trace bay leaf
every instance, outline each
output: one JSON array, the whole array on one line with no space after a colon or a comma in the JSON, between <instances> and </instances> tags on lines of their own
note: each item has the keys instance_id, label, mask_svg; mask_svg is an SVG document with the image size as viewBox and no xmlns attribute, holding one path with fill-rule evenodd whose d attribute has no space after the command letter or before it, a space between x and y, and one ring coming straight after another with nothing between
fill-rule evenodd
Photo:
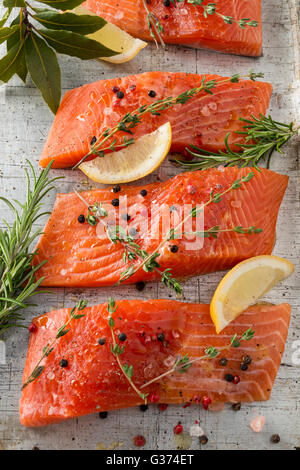
<instances>
[{"instance_id":1,"label":"bay leaf","mask_svg":"<svg viewBox=\"0 0 300 470\"><path fill-rule=\"evenodd\" d=\"M84 0L36 0L40 3L42 3L56 9L65 11L67 10L71 10L77 6L82 4Z\"/></svg>"},{"instance_id":2,"label":"bay leaf","mask_svg":"<svg viewBox=\"0 0 300 470\"><path fill-rule=\"evenodd\" d=\"M0 61L0 82L4 82L7 83L10 79L16 72L19 61L20 54L22 50L24 44L19 41L18 43L14 45Z\"/></svg>"},{"instance_id":3,"label":"bay leaf","mask_svg":"<svg viewBox=\"0 0 300 470\"><path fill-rule=\"evenodd\" d=\"M97 16L87 15L78 15L69 12L65 13L59 13L52 10L44 9L35 9L36 14L32 16L45 27L54 30L67 30L84 35L93 33L97 31L108 23L102 18Z\"/></svg>"},{"instance_id":4,"label":"bay leaf","mask_svg":"<svg viewBox=\"0 0 300 470\"><path fill-rule=\"evenodd\" d=\"M60 69L55 52L49 47L45 41L34 33L31 33L28 37L25 44L26 62L30 75L34 83L41 92L44 99L52 111L56 113L60 102L61 92L61 76Z\"/></svg>"}]
</instances>

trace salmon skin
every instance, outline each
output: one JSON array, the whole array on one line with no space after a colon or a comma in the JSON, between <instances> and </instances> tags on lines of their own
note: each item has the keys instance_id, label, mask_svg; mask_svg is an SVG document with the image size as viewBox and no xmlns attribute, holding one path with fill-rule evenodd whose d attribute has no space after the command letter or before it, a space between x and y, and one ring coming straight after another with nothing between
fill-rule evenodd
<instances>
[{"instance_id":1,"label":"salmon skin","mask_svg":"<svg viewBox=\"0 0 300 470\"><path fill-rule=\"evenodd\" d=\"M240 336L249 328L256 331L253 340L242 342L240 347L226 350L227 366L220 366L219 358L202 360L193 364L186 373L176 372L143 389L144 393L157 393L161 403L173 404L200 401L203 396L209 396L213 403L224 402L246 402L268 400L281 360L287 336L290 317L290 307L287 303L278 306L260 305L250 307L217 336L210 317L209 305L183 303L172 300L124 300L117 303L117 310L113 317L115 321L115 334L124 333L128 336L124 343L125 351L120 357L121 364L133 365L133 383L139 387L170 369L176 358L186 355L191 359L203 356L205 348L209 346L220 348L227 346L235 332ZM112 341L105 304L84 309L84 317L69 324L70 331L56 343L53 352L46 358L42 375L23 390L20 405L20 422L26 426L41 426L92 413L136 406L143 402L132 389L120 370L110 349ZM42 348L53 340L59 327L63 325L69 317L70 309L65 308L35 318L34 323L38 328L37 332L31 335L24 373L24 382L41 357ZM250 355L253 360L246 372L239 368L244 355ZM225 381L225 374L240 375L240 383L236 384ZM65 369L58 365L62 358L69 362ZM100 347L98 338L105 338L106 344ZM164 342L157 339L158 333L164 334Z\"/></svg>"},{"instance_id":2,"label":"salmon skin","mask_svg":"<svg viewBox=\"0 0 300 470\"><path fill-rule=\"evenodd\" d=\"M81 160L90 150L90 143L93 137L101 138L103 131L116 125L128 112L132 113L142 106L151 104L158 100L172 96L175 97L186 91L200 86L204 76L206 82L212 80L221 81L225 79L216 75L201 75L181 73L157 72L148 72L141 74L95 82L67 92L64 96L56 115L40 160L40 165L45 168L53 158L53 168L63 168L73 166ZM195 144L207 150L225 150L224 141L227 133L231 132L229 145L244 142L244 137L234 133L241 130L243 125L239 118L251 119L251 115L265 114L268 106L272 88L271 84L242 79L239 83L228 82L216 85L211 94L201 92L184 104L178 104L161 112L158 117L147 113L142 118L142 123L131 130L136 138L151 132L169 120L172 126L172 141L171 152L183 152L188 145ZM128 138L129 133L119 132L113 137L117 139L115 146L121 143L124 137ZM121 100L112 89L124 92L124 96ZM106 149L112 141L108 140L105 145Z\"/></svg>"},{"instance_id":3,"label":"salmon skin","mask_svg":"<svg viewBox=\"0 0 300 470\"><path fill-rule=\"evenodd\" d=\"M152 0L148 7L151 12L157 17L164 29L162 37L166 43L181 44L198 48L212 49L220 52L251 56L261 56L262 46L261 5L261 0L249 0L245 1L235 0L215 0L216 11L226 16L230 16L236 19L249 18L258 22L258 27L247 27L243 29L236 24L225 24L224 20L216 14L204 18L203 7L189 4L186 1L165 7L162 0ZM142 0L120 0L116 1L108 0L87 0L83 5L94 13L115 24L135 37L146 40L153 40L148 27L146 11ZM210 2L204 2L205 6Z\"/></svg>"},{"instance_id":4,"label":"salmon skin","mask_svg":"<svg viewBox=\"0 0 300 470\"><path fill-rule=\"evenodd\" d=\"M289 178L266 169L259 171L253 169L254 177L239 189L228 192L220 202L207 205L204 210L204 229L206 230L217 225L224 229L239 226L247 227L254 226L263 230L259 233L250 235L231 232L221 232L216 240L212 237L197 239L199 244L191 245L192 240L184 236L180 239L168 242L159 250L160 255L158 259L161 269L171 268L174 276L181 279L201 274L230 268L239 262L250 257L271 253L275 240L275 229L278 212ZM91 226L86 222L82 224L77 221L80 214L87 215L87 208L75 193L57 195L53 211L37 244L38 254L34 258L36 264L48 260L37 272L37 278L44 277L42 285L47 286L81 287L106 286L118 282L127 265L123 260L124 248L119 242L115 244L110 241L105 233L97 232L103 225ZM113 193L111 189L101 189L83 192L80 195L91 205L102 202L109 215L105 220L105 224L126 226L127 213L130 217L127 228L130 233L136 229L136 242L150 254L156 251L161 239L167 235L168 231L162 222L164 214L170 216L170 211L178 213L170 223L170 227L176 227L178 218L183 219L182 211L202 204L209 200L211 191L222 192L227 189L236 181L249 173L251 168L221 167L222 168L179 174L167 182L150 184L142 187L125 186L117 193ZM140 281L158 280L161 276L156 272L146 272L141 269L124 282L133 283ZM171 249L171 244L176 244L179 249L175 254ZM113 207L112 200L117 198L120 207ZM184 226L184 232L196 228ZM146 196L141 194L142 189L146 190ZM158 215L163 214L159 222Z\"/></svg>"}]
</instances>

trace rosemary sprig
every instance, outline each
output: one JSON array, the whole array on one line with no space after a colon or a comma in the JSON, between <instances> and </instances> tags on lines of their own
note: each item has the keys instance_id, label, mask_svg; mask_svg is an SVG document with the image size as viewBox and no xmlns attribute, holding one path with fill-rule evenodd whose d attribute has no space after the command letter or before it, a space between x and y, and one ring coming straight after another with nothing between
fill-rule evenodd
<instances>
[{"instance_id":1,"label":"rosemary sprig","mask_svg":"<svg viewBox=\"0 0 300 470\"><path fill-rule=\"evenodd\" d=\"M22 390L35 380L41 375L45 368L45 366L41 365L42 361L50 355L54 348L54 346L58 339L66 335L70 330L70 328L67 328L70 323L73 319L77 320L85 316L84 314L78 314L78 312L83 310L87 305L87 300L80 300L75 307L71 309L69 318L64 325L59 328L52 342L47 344L43 349L41 357L36 365L22 386Z\"/></svg>"},{"instance_id":2,"label":"rosemary sprig","mask_svg":"<svg viewBox=\"0 0 300 470\"><path fill-rule=\"evenodd\" d=\"M203 13L204 19L214 15L219 16L223 20L225 24L237 24L240 28L245 29L247 26L252 27L258 27L258 22L249 18L234 19L234 17L222 14L217 11L217 7L215 3L209 3L204 4L204 0L187 0L186 3L192 5L196 7L198 6L203 9ZM164 33L164 29L158 18L150 11L147 5L147 0L143 0L144 7L146 11L147 15L147 22L151 37L153 38L158 48L159 42L164 49L165 46L162 35ZM184 3L186 0L171 0L172 4L176 7L178 3Z\"/></svg>"},{"instance_id":3,"label":"rosemary sprig","mask_svg":"<svg viewBox=\"0 0 300 470\"><path fill-rule=\"evenodd\" d=\"M264 74L251 71L245 75L236 74L218 81L216 79L206 80L205 75L202 79L200 86L189 90L176 96L158 100L148 105L141 106L131 113L130 112L126 113L118 123L114 127L105 129L98 139L95 135L91 140L89 152L72 168L75 169L90 156L95 156L104 157L104 150L113 150L116 146L116 142L114 139L113 143L107 147L106 144L108 140L112 139L115 134L119 132L125 132L132 135L132 129L140 124L142 116L148 113L154 116L159 116L161 112L172 107L177 104L184 104L197 95L202 92L209 94L213 94L212 90L217 86L228 82L237 83L241 79L245 79L247 78L254 81L258 78L262 78ZM122 144L123 148L136 142L135 139L132 137L128 138L124 138Z\"/></svg>"},{"instance_id":4,"label":"rosemary sprig","mask_svg":"<svg viewBox=\"0 0 300 470\"><path fill-rule=\"evenodd\" d=\"M37 251L31 251L31 246L34 241L41 233L40 231L33 231L33 227L40 217L47 213L41 213L42 201L48 192L53 189L52 183L59 178L48 179L48 175L52 164L52 162L37 177L30 162L28 162L31 172L25 170L27 181L27 195L26 200L23 205L18 201L10 201L0 196L0 200L4 201L12 212L15 219L11 227L6 220L2 220L7 229L0 229L0 335L9 328L15 326L24 326L18 322L23 319L19 311L34 305L27 302L31 297L41 292L37 290L44 278L35 281L35 273L46 261L42 262L34 267L32 263ZM31 185L30 178L33 177L33 186Z\"/></svg>"},{"instance_id":5,"label":"rosemary sprig","mask_svg":"<svg viewBox=\"0 0 300 470\"><path fill-rule=\"evenodd\" d=\"M238 338L237 334L233 335L228 345L221 348L218 348L210 346L205 349L205 355L191 359L187 354L182 357L177 359L174 364L172 368L152 379L146 383L141 386L141 389L148 387L150 385L175 372L179 372L183 373L188 371L191 366L196 362L201 361L205 359L213 359L219 356L222 351L227 350L233 347L235 348L239 347L242 341L250 341L254 336L256 332L249 328Z\"/></svg>"},{"instance_id":6,"label":"rosemary sprig","mask_svg":"<svg viewBox=\"0 0 300 470\"><path fill-rule=\"evenodd\" d=\"M107 310L110 316L108 323L111 331L112 339L111 351L117 362L119 367L129 383L133 389L137 394L140 398L144 400L145 404L147 403L147 398L148 394L142 393L135 385L132 380L134 370L132 365L122 364L120 360L120 355L125 351L125 347L117 343L114 331L115 324L115 320L113 319L113 315L117 309L117 307L114 299L110 298L107 306Z\"/></svg>"},{"instance_id":7,"label":"rosemary sprig","mask_svg":"<svg viewBox=\"0 0 300 470\"><path fill-rule=\"evenodd\" d=\"M267 158L267 167L269 167L270 161L275 150L282 154L281 148L295 135L299 133L299 126L295 126L293 122L289 124L281 123L273 120L271 116L266 117L262 115L256 117L252 115L252 120L241 118L239 119L246 124L243 127L244 130L235 132L236 134L245 136L245 144L237 144L241 150L236 152L231 149L228 143L230 133L227 134L225 140L226 151L213 152L204 150L194 145L185 149L194 157L192 161L188 161L183 158L172 159L173 164L181 166L184 170L195 170L213 168L220 165L227 166L252 166L256 168L259 161Z\"/></svg>"}]
</instances>

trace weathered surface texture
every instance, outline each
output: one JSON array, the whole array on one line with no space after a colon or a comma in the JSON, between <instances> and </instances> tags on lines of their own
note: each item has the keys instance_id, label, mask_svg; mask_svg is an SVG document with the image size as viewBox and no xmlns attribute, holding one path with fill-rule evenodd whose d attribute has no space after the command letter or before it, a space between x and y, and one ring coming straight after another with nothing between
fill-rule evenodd
<instances>
[{"instance_id":1,"label":"weathered surface texture","mask_svg":"<svg viewBox=\"0 0 300 470\"><path fill-rule=\"evenodd\" d=\"M13 332L8 336L6 344L6 365L0 365L0 449L31 449L34 445L44 449L96 449L111 448L132 449L132 438L137 434L142 434L146 437L148 449L171 449L176 447L173 437L173 428L180 419L186 431L197 419L210 439L205 449L292 449L300 446L300 364L293 361L293 354L300 345L300 298L299 179L299 167L300 149L295 140L286 147L282 156L275 155L270 168L290 176L290 183L280 212L275 253L291 260L296 266L296 274L268 295L267 299L275 303L284 301L292 303L292 320L284 358L269 402L243 405L241 411L235 412L228 408L221 412L207 412L195 406L187 408L172 406L162 413L154 406L144 413L136 409L111 412L106 420L100 420L97 415L87 417L46 428L30 430L20 427L18 417L18 404L23 366L27 348L28 334L22 330ZM230 56L169 45L165 52L150 45L134 60L121 68L96 61L82 62L72 58L60 56L64 90L103 78L154 70L159 70L218 73L223 75L248 71L252 68L265 73L265 79L273 83L274 89L270 111L276 119L284 121L300 121L299 81L300 77L299 62L297 6L299 12L299 0L280 2L276 0L263 0L264 55L258 59ZM8 86L0 88L0 96L1 196L24 200L24 175L25 159L29 158L37 170L37 163L53 118L31 81L25 88L16 77ZM70 306L83 295L91 304L104 302L112 294L117 298L168 298L168 291L156 284L151 284L140 294L134 287L110 288L85 290L71 289L55 289L53 293L39 298L39 307L27 312L28 321L33 315L65 306ZM190 280L185 285L186 300L208 302L222 274L218 273ZM57 189L61 192L94 187L79 172L58 170L54 173L64 175L65 179L57 183ZM165 162L156 173L149 176L146 181L169 178L176 172L170 163ZM262 434L254 434L249 427L250 419L259 414L266 415L266 423ZM270 436L278 432L282 437L279 445L270 444ZM47 209L51 210L55 196L54 191L47 199ZM190 448L197 449L201 447L197 438L192 438ZM1 204L1 216L12 220L5 207Z\"/></svg>"}]
</instances>

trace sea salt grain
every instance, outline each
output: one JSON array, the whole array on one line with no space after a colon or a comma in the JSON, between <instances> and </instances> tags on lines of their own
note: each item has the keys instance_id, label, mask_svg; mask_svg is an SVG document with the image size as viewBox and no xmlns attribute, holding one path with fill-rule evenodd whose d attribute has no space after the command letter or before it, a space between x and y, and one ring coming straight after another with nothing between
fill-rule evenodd
<instances>
[{"instance_id":1,"label":"sea salt grain","mask_svg":"<svg viewBox=\"0 0 300 470\"><path fill-rule=\"evenodd\" d=\"M257 416L250 422L250 426L253 431L256 432L261 432L264 426L265 422L265 417L263 416Z\"/></svg>"},{"instance_id":2,"label":"sea salt grain","mask_svg":"<svg viewBox=\"0 0 300 470\"><path fill-rule=\"evenodd\" d=\"M204 435L204 432L202 428L198 425L192 425L190 428L189 433L191 437L200 437Z\"/></svg>"}]
</instances>

